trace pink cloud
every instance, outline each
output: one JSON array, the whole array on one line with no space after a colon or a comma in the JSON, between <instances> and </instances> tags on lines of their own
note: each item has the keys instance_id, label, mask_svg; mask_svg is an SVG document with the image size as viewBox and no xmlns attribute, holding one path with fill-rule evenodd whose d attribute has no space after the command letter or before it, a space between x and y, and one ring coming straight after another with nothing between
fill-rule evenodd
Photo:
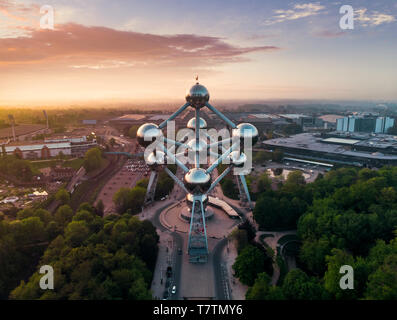
<instances>
[{"instance_id":1,"label":"pink cloud","mask_svg":"<svg viewBox=\"0 0 397 320\"><path fill-rule=\"evenodd\" d=\"M239 61L246 59L243 55L255 52L263 52L279 50L276 46L241 47L232 45L220 38L187 34L165 36L117 30L104 27L91 27L70 23L71 24L56 25L56 30L47 30L31 29L29 36L0 39L0 62L4 64L36 63L53 61L65 64L77 64L95 63L107 60L119 60L142 63L149 63L157 65L188 65L192 66L207 65Z\"/></svg>"}]
</instances>

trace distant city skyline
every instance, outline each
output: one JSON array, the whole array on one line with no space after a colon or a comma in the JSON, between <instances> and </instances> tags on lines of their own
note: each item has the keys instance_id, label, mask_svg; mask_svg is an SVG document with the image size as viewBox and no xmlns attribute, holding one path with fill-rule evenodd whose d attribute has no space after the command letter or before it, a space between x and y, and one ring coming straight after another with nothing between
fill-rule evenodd
<instances>
[{"instance_id":1,"label":"distant city skyline","mask_svg":"<svg viewBox=\"0 0 397 320\"><path fill-rule=\"evenodd\" d=\"M338 1L319 1L233 0L225 1L211 0L193 1L187 0L147 1L63 0L0 0L0 105L19 105L58 104L95 101L154 101L183 99L185 91L193 83L196 73L214 98L221 100L303 99L397 101L397 62L395 57L397 50L397 1L384 1L357 0L346 3ZM340 15L339 8L345 4L352 5L355 13L355 29L342 31L339 26ZM55 30L40 29L41 5L51 5L55 11Z\"/></svg>"}]
</instances>

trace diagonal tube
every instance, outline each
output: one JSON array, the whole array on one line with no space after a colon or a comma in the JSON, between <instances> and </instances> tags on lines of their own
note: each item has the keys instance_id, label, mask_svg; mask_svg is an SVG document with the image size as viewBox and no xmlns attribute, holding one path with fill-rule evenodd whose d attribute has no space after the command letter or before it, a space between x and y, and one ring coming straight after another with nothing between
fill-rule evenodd
<instances>
[{"instance_id":1,"label":"diagonal tube","mask_svg":"<svg viewBox=\"0 0 397 320\"><path fill-rule=\"evenodd\" d=\"M193 218L195 210L195 199L193 198L191 213L190 225L189 232L188 245L188 249L190 248L191 240L192 231L193 223Z\"/></svg>"},{"instance_id":2,"label":"diagonal tube","mask_svg":"<svg viewBox=\"0 0 397 320\"><path fill-rule=\"evenodd\" d=\"M181 161L176 158L174 154L173 154L161 143L159 143L158 146L160 146L160 147L164 153L166 153L168 157L172 159L175 163L176 164L177 164L186 174L189 170Z\"/></svg>"},{"instance_id":3,"label":"diagonal tube","mask_svg":"<svg viewBox=\"0 0 397 320\"><path fill-rule=\"evenodd\" d=\"M173 114L166 120L162 122L159 126L160 129L164 128L167 124L168 122L173 120L174 119L188 107L190 106L190 103L186 103L182 106Z\"/></svg>"},{"instance_id":4,"label":"diagonal tube","mask_svg":"<svg viewBox=\"0 0 397 320\"><path fill-rule=\"evenodd\" d=\"M235 148L239 146L239 142L237 142L233 144L229 150L228 150L217 159L206 171L207 173L211 173L227 156L229 156L230 153L233 152Z\"/></svg>"},{"instance_id":5,"label":"diagonal tube","mask_svg":"<svg viewBox=\"0 0 397 320\"><path fill-rule=\"evenodd\" d=\"M218 176L216 180L212 183L206 194L207 195L211 192L222 179L230 172L231 168L230 166L226 168L222 173L222 174Z\"/></svg>"},{"instance_id":6,"label":"diagonal tube","mask_svg":"<svg viewBox=\"0 0 397 320\"><path fill-rule=\"evenodd\" d=\"M241 181L244 188L245 193L247 197L248 203L249 201L249 205L251 208L251 200L248 188L245 177L243 174L240 174L239 176Z\"/></svg>"},{"instance_id":7,"label":"diagonal tube","mask_svg":"<svg viewBox=\"0 0 397 320\"><path fill-rule=\"evenodd\" d=\"M170 171L166 166L164 169L169 176L183 189L186 193L190 193L189 192L181 181L174 175L172 171Z\"/></svg>"},{"instance_id":8,"label":"diagonal tube","mask_svg":"<svg viewBox=\"0 0 397 320\"><path fill-rule=\"evenodd\" d=\"M200 199L201 210L203 222L204 233L205 239L206 249L208 255L208 247L207 234L206 227L205 212L203 204L203 203Z\"/></svg>"},{"instance_id":9,"label":"diagonal tube","mask_svg":"<svg viewBox=\"0 0 397 320\"><path fill-rule=\"evenodd\" d=\"M214 107L207 102L206 105L209 109L213 112L224 121L232 128L236 128L236 125L224 115Z\"/></svg>"}]
</instances>

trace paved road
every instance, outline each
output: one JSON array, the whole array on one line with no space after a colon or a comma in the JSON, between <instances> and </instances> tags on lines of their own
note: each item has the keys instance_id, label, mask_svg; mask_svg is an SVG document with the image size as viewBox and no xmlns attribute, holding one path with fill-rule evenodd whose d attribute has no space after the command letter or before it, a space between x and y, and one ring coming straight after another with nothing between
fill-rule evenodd
<instances>
[{"instance_id":1,"label":"paved road","mask_svg":"<svg viewBox=\"0 0 397 320\"><path fill-rule=\"evenodd\" d=\"M160 223L159 217L162 211L166 208L172 204L168 203L160 208L156 210L156 211L153 217L149 219L153 224L156 228L160 230L160 232L167 232L172 236L173 240L173 248L172 259L174 263L173 274L174 285L176 286L177 290L176 294L169 299L175 300L179 299L179 292L178 288L180 288L180 284L182 259L182 255L177 255L177 249L181 247L184 252L183 240L181 235L176 232L171 232Z\"/></svg>"},{"instance_id":2,"label":"paved road","mask_svg":"<svg viewBox=\"0 0 397 320\"><path fill-rule=\"evenodd\" d=\"M218 243L213 250L212 255L213 253L213 266L214 272L215 286L216 298L219 300L226 300L228 299L226 295L224 284L225 279L223 274L221 265L222 263L222 253L224 249L227 244L227 239L225 238L218 242Z\"/></svg>"}]
</instances>

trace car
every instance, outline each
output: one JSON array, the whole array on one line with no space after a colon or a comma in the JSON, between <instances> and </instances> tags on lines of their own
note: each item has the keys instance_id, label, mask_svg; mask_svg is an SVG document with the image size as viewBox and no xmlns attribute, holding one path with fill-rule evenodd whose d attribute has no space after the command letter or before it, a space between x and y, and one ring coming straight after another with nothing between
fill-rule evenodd
<instances>
[{"instance_id":1,"label":"car","mask_svg":"<svg viewBox=\"0 0 397 320\"><path fill-rule=\"evenodd\" d=\"M163 300L168 300L169 294L168 290L165 290L163 294Z\"/></svg>"},{"instance_id":2,"label":"car","mask_svg":"<svg viewBox=\"0 0 397 320\"><path fill-rule=\"evenodd\" d=\"M172 275L172 268L173 267L169 266L168 265L166 273L168 278L170 278Z\"/></svg>"},{"instance_id":3,"label":"car","mask_svg":"<svg viewBox=\"0 0 397 320\"><path fill-rule=\"evenodd\" d=\"M169 288L170 284L171 284L170 279L167 279L165 284L165 288Z\"/></svg>"},{"instance_id":4,"label":"car","mask_svg":"<svg viewBox=\"0 0 397 320\"><path fill-rule=\"evenodd\" d=\"M175 284L172 288L171 293L174 294L176 293L176 288Z\"/></svg>"},{"instance_id":5,"label":"car","mask_svg":"<svg viewBox=\"0 0 397 320\"><path fill-rule=\"evenodd\" d=\"M178 248L178 255L182 255L182 249L180 248Z\"/></svg>"}]
</instances>

